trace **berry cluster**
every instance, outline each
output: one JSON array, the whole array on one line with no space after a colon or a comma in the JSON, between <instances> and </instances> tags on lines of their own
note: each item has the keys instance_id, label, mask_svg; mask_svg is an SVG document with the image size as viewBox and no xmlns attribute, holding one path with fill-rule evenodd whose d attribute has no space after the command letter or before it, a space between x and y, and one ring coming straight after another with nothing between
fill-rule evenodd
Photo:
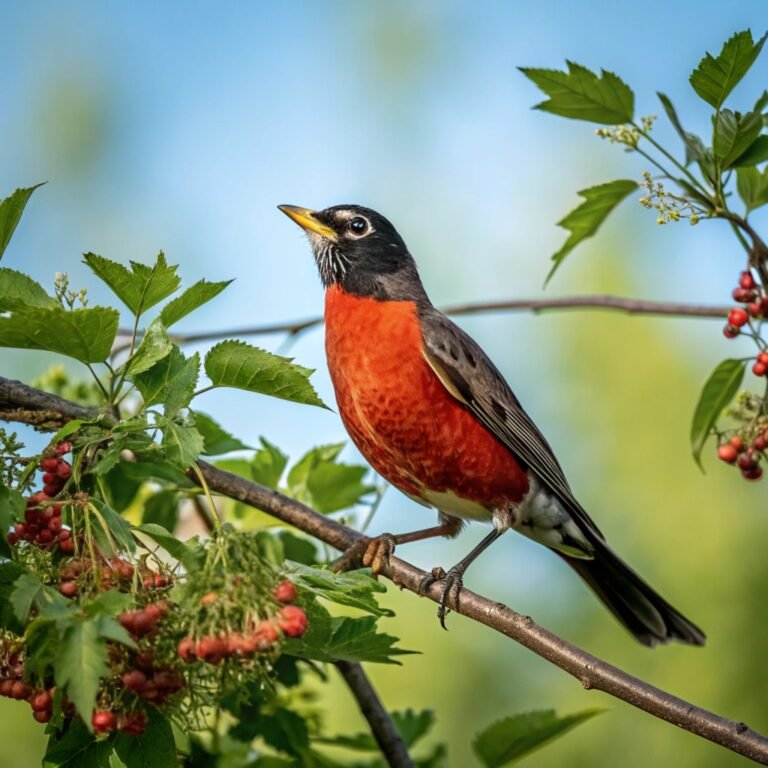
<instances>
[{"instance_id":1,"label":"berry cluster","mask_svg":"<svg viewBox=\"0 0 768 768\"><path fill-rule=\"evenodd\" d=\"M129 713L116 715L113 711L106 709L100 709L93 712L91 720L94 731L99 734L107 734L118 730L129 735L140 735L145 731L147 723L147 718L146 714L143 710L139 710Z\"/></svg>"},{"instance_id":2,"label":"berry cluster","mask_svg":"<svg viewBox=\"0 0 768 768\"><path fill-rule=\"evenodd\" d=\"M290 604L298 597L295 585L290 580L283 580L273 590L272 594L278 602L284 604L273 617L256 622L249 620L246 631L204 635L196 640L191 636L186 636L178 643L177 650L178 656L189 665L197 660L216 666L229 657L251 657L255 654L273 652L278 647L281 636L296 638L302 636L308 628L308 620L303 608ZM214 592L204 595L200 602L202 606L212 606L220 597Z\"/></svg>"},{"instance_id":3,"label":"berry cluster","mask_svg":"<svg viewBox=\"0 0 768 768\"><path fill-rule=\"evenodd\" d=\"M723 330L723 334L728 338L734 338L739 335L741 328L748 323L750 317L757 319L768 318L768 296L764 295L761 288L755 280L750 271L744 271L740 274L739 285L733 290L732 297L738 302L744 305L744 307L737 307L731 310L728 316L728 320Z\"/></svg>"},{"instance_id":4,"label":"berry cluster","mask_svg":"<svg viewBox=\"0 0 768 768\"><path fill-rule=\"evenodd\" d=\"M5 648L6 654L5 660L0 669L0 696L6 697L18 700L27 700L31 705L33 717L37 722L44 723L49 722L53 714L53 696L55 692L55 687L48 689L43 688L35 690L24 681L24 666L21 651Z\"/></svg>"},{"instance_id":5,"label":"berry cluster","mask_svg":"<svg viewBox=\"0 0 768 768\"><path fill-rule=\"evenodd\" d=\"M151 651L145 650L136 654L133 660L133 665L122 674L121 680L124 687L145 701L158 705L185 687L185 680L179 673L156 662L154 655Z\"/></svg>"},{"instance_id":6,"label":"berry cluster","mask_svg":"<svg viewBox=\"0 0 768 768\"><path fill-rule=\"evenodd\" d=\"M768 444L768 429L754 437L749 448L740 436L734 436L727 442L721 444L718 448L718 458L727 464L737 464L744 478L750 480L756 480L762 478L763 470L759 463Z\"/></svg>"},{"instance_id":7,"label":"berry cluster","mask_svg":"<svg viewBox=\"0 0 768 768\"><path fill-rule=\"evenodd\" d=\"M48 549L56 546L63 555L72 555L75 551L75 543L71 535L71 531L63 527L62 518L63 503L54 500L63 490L72 473L70 464L61 457L72 449L68 442L62 442L54 450L54 455L44 457L40 462L39 467L43 472L43 490L35 493L28 498L24 521L16 524L13 530L8 535L8 541L12 546L21 541L29 542L42 549Z\"/></svg>"}]
</instances>

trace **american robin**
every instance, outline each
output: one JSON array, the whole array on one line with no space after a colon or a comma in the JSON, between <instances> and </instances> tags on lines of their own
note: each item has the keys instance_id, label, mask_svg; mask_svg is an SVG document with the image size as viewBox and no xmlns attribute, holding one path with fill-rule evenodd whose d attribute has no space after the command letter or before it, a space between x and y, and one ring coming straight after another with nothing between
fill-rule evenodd
<instances>
[{"instance_id":1,"label":"american robin","mask_svg":"<svg viewBox=\"0 0 768 768\"><path fill-rule=\"evenodd\" d=\"M503 376L476 342L431 304L406 244L388 219L370 209L355 205L334 206L319 212L284 204L279 208L307 232L325 290L325 326L327 359L341 418L354 443L378 473L416 502L438 509L438 526L414 532L365 540L361 561L377 571L396 545L436 536L456 537L467 519L491 523L494 529L447 574L438 568L424 581L424 590L437 578L444 579L439 615L443 624L447 604L458 599L465 570L483 550L510 528L546 546L563 558L584 580L627 629L642 643L650 646L673 639L700 646L706 641L703 632L662 598L612 551L600 530L577 501L550 446L516 398Z\"/></svg>"}]
</instances>

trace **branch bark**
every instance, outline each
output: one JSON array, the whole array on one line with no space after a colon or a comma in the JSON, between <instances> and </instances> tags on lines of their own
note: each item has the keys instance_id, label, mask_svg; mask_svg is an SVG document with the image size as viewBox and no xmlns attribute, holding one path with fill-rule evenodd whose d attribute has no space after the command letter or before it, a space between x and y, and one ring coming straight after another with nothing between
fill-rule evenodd
<instances>
[{"instance_id":1,"label":"branch bark","mask_svg":"<svg viewBox=\"0 0 768 768\"><path fill-rule=\"evenodd\" d=\"M458 604L454 600L448 605L452 610L511 638L576 678L587 689L601 690L657 717L762 764L768 764L768 739L743 723L725 718L657 688L586 652L536 624L531 618L464 588L460 592ZM274 491L200 461L198 467L210 490L253 506L341 551L345 550L363 536L358 532L315 512L307 506ZM40 429L50 429L34 418L36 409L58 414L60 420L94 417L98 412L0 377L0 418L24 421ZM395 556L382 573L399 587L417 593L425 572ZM435 602L440 602L440 584L433 584L426 596ZM190 470L190 476L195 480L196 474Z\"/></svg>"},{"instance_id":2,"label":"branch bark","mask_svg":"<svg viewBox=\"0 0 768 768\"><path fill-rule=\"evenodd\" d=\"M393 722L366 675L360 663L345 661L337 661L336 666L356 700L361 712L367 721L374 737L389 765L393 768L413 768L414 764L410 758L405 744L395 727Z\"/></svg>"},{"instance_id":3,"label":"branch bark","mask_svg":"<svg viewBox=\"0 0 768 768\"><path fill-rule=\"evenodd\" d=\"M642 300L608 295L585 295L544 299L505 300L460 304L444 307L442 311L449 315L465 315L505 311L531 311L535 313L554 310L589 309L618 311L630 314L643 314L673 317L692 317L722 319L726 317L731 307L724 306ZM236 337L277 334L287 334L292 337L323 323L321 316L307 320L206 332L183 334L173 334L173 340L177 343L189 343L212 340L232 336ZM132 330L121 329L118 336L132 336ZM124 345L115 348L114 354L128 347Z\"/></svg>"}]
</instances>

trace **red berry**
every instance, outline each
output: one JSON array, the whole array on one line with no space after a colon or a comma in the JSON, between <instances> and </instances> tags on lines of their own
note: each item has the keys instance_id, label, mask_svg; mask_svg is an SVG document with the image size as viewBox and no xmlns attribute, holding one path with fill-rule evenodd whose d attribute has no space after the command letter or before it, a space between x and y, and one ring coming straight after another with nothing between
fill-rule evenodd
<instances>
[{"instance_id":1,"label":"red berry","mask_svg":"<svg viewBox=\"0 0 768 768\"><path fill-rule=\"evenodd\" d=\"M57 537L62 531L62 521L60 517L54 517L49 520L48 525L48 530Z\"/></svg>"},{"instance_id":2,"label":"red berry","mask_svg":"<svg viewBox=\"0 0 768 768\"><path fill-rule=\"evenodd\" d=\"M289 637L300 637L305 633L308 627L308 621L305 613L301 607L288 605L281 609L278 615L278 625L285 635Z\"/></svg>"},{"instance_id":3,"label":"red berry","mask_svg":"<svg viewBox=\"0 0 768 768\"><path fill-rule=\"evenodd\" d=\"M762 452L768 446L768 442L762 434L756 437L753 441L752 446L756 451Z\"/></svg>"},{"instance_id":4,"label":"red berry","mask_svg":"<svg viewBox=\"0 0 768 768\"><path fill-rule=\"evenodd\" d=\"M58 478L56 474L52 472L45 472L42 477L42 483L47 484L57 483L59 482Z\"/></svg>"},{"instance_id":5,"label":"red berry","mask_svg":"<svg viewBox=\"0 0 768 768\"><path fill-rule=\"evenodd\" d=\"M137 692L141 690L147 681L147 676L141 669L133 669L125 672L122 676L122 684L128 689Z\"/></svg>"},{"instance_id":6,"label":"red berry","mask_svg":"<svg viewBox=\"0 0 768 768\"><path fill-rule=\"evenodd\" d=\"M756 462L753 455L752 451L748 451L739 455L737 462L739 467L743 470L751 470L756 466Z\"/></svg>"},{"instance_id":7,"label":"red berry","mask_svg":"<svg viewBox=\"0 0 768 768\"><path fill-rule=\"evenodd\" d=\"M61 456L68 453L72 450L72 446L70 442L65 441L58 444L55 449L56 456Z\"/></svg>"},{"instance_id":8,"label":"red berry","mask_svg":"<svg viewBox=\"0 0 768 768\"><path fill-rule=\"evenodd\" d=\"M15 681L11 678L3 678L0 682L0 696L6 697L10 697L13 685Z\"/></svg>"},{"instance_id":9,"label":"red berry","mask_svg":"<svg viewBox=\"0 0 768 768\"><path fill-rule=\"evenodd\" d=\"M60 593L66 597L72 598L76 596L78 592L78 588L76 582L72 581L65 581L60 583L59 588Z\"/></svg>"},{"instance_id":10,"label":"red berry","mask_svg":"<svg viewBox=\"0 0 768 768\"><path fill-rule=\"evenodd\" d=\"M146 730L147 720L146 714L142 711L137 711L126 716L119 724L119 729L123 732L130 735L140 735Z\"/></svg>"},{"instance_id":11,"label":"red berry","mask_svg":"<svg viewBox=\"0 0 768 768\"><path fill-rule=\"evenodd\" d=\"M38 505L50 499L49 495L43 491L39 491L41 492L37 492L28 498L26 503L28 507L33 507Z\"/></svg>"},{"instance_id":12,"label":"red berry","mask_svg":"<svg viewBox=\"0 0 768 768\"><path fill-rule=\"evenodd\" d=\"M60 552L65 555L73 555L75 551L75 547L74 542L71 538L63 539L63 541L61 537L63 533L68 533L68 531L62 531L59 535L59 540L58 547Z\"/></svg>"},{"instance_id":13,"label":"red berry","mask_svg":"<svg viewBox=\"0 0 768 768\"><path fill-rule=\"evenodd\" d=\"M18 538L17 534L13 531L7 535L7 539L10 546L15 546L18 542Z\"/></svg>"},{"instance_id":14,"label":"red berry","mask_svg":"<svg viewBox=\"0 0 768 768\"><path fill-rule=\"evenodd\" d=\"M43 528L38 534L36 539L37 543L44 546L51 543L54 539L54 535L52 531L48 528Z\"/></svg>"},{"instance_id":15,"label":"red berry","mask_svg":"<svg viewBox=\"0 0 768 768\"><path fill-rule=\"evenodd\" d=\"M51 457L42 459L39 465L41 470L47 473L55 473L58 467L60 459Z\"/></svg>"},{"instance_id":16,"label":"red berry","mask_svg":"<svg viewBox=\"0 0 768 768\"><path fill-rule=\"evenodd\" d=\"M195 641L190 637L185 637L178 643L177 652L180 658L187 663L193 663L197 658Z\"/></svg>"},{"instance_id":17,"label":"red berry","mask_svg":"<svg viewBox=\"0 0 768 768\"><path fill-rule=\"evenodd\" d=\"M723 335L727 338L732 339L739 335L739 330L732 325L726 324L723 329Z\"/></svg>"},{"instance_id":18,"label":"red berry","mask_svg":"<svg viewBox=\"0 0 768 768\"><path fill-rule=\"evenodd\" d=\"M755 281L753 276L750 271L745 270L740 274L739 283L741 288L749 290L755 288Z\"/></svg>"},{"instance_id":19,"label":"red berry","mask_svg":"<svg viewBox=\"0 0 768 768\"><path fill-rule=\"evenodd\" d=\"M227 642L223 638L216 636L205 636L198 641L196 648L196 654L201 660L214 665L219 664L223 659L227 652Z\"/></svg>"},{"instance_id":20,"label":"red berry","mask_svg":"<svg viewBox=\"0 0 768 768\"><path fill-rule=\"evenodd\" d=\"M749 303L748 308L747 308L750 315L755 318L759 317L762 313L762 305L758 302Z\"/></svg>"},{"instance_id":21,"label":"red berry","mask_svg":"<svg viewBox=\"0 0 768 768\"><path fill-rule=\"evenodd\" d=\"M42 723L48 723L52 717L53 713L51 709L44 710L37 710L33 711L33 717L37 722Z\"/></svg>"},{"instance_id":22,"label":"red berry","mask_svg":"<svg viewBox=\"0 0 768 768\"><path fill-rule=\"evenodd\" d=\"M738 450L732 445L728 443L719 446L717 450L718 458L723 461L731 464L735 462L738 455Z\"/></svg>"},{"instance_id":23,"label":"red berry","mask_svg":"<svg viewBox=\"0 0 768 768\"><path fill-rule=\"evenodd\" d=\"M745 479L750 480L757 480L761 478L763 474L763 469L759 466L755 466L747 470L742 470L742 474Z\"/></svg>"},{"instance_id":24,"label":"red berry","mask_svg":"<svg viewBox=\"0 0 768 768\"><path fill-rule=\"evenodd\" d=\"M761 363L768 366L768 352L760 352L757 357L757 362Z\"/></svg>"},{"instance_id":25,"label":"red berry","mask_svg":"<svg viewBox=\"0 0 768 768\"><path fill-rule=\"evenodd\" d=\"M748 322L749 316L747 312L742 308L738 307L731 310L728 316L728 323L733 326L740 327L744 325Z\"/></svg>"},{"instance_id":26,"label":"red berry","mask_svg":"<svg viewBox=\"0 0 768 768\"><path fill-rule=\"evenodd\" d=\"M94 730L98 733L106 733L114 731L116 726L116 719L113 712L106 710L94 710L92 717L92 725Z\"/></svg>"},{"instance_id":27,"label":"red berry","mask_svg":"<svg viewBox=\"0 0 768 768\"><path fill-rule=\"evenodd\" d=\"M208 606L214 603L218 598L218 594L215 592L209 592L201 598L200 602L201 606Z\"/></svg>"},{"instance_id":28,"label":"red berry","mask_svg":"<svg viewBox=\"0 0 768 768\"><path fill-rule=\"evenodd\" d=\"M262 652L266 652L271 651L279 640L279 635L277 627L273 621L269 620L265 620L260 622L254 633L247 638L247 651L251 653L255 651Z\"/></svg>"},{"instance_id":29,"label":"red berry","mask_svg":"<svg viewBox=\"0 0 768 768\"><path fill-rule=\"evenodd\" d=\"M55 471L56 476L62 481L68 480L72 474L71 467L66 461L60 460L58 465Z\"/></svg>"},{"instance_id":30,"label":"red berry","mask_svg":"<svg viewBox=\"0 0 768 768\"><path fill-rule=\"evenodd\" d=\"M743 451L745 447L743 442L740 437L734 435L730 440L730 444L739 452Z\"/></svg>"},{"instance_id":31,"label":"red berry","mask_svg":"<svg viewBox=\"0 0 768 768\"><path fill-rule=\"evenodd\" d=\"M135 660L138 667L147 672L153 671L154 661L154 656L152 650L145 650L138 653Z\"/></svg>"},{"instance_id":32,"label":"red berry","mask_svg":"<svg viewBox=\"0 0 768 768\"><path fill-rule=\"evenodd\" d=\"M767 366L760 362L756 362L752 367L752 372L757 376L764 376L768 370L768 366Z\"/></svg>"},{"instance_id":33,"label":"red berry","mask_svg":"<svg viewBox=\"0 0 768 768\"><path fill-rule=\"evenodd\" d=\"M278 583L273 590L274 597L281 603L291 603L296 599L297 593L296 586L289 580L285 579Z\"/></svg>"},{"instance_id":34,"label":"red berry","mask_svg":"<svg viewBox=\"0 0 768 768\"><path fill-rule=\"evenodd\" d=\"M46 690L35 693L30 699L30 705L34 711L42 711L50 709L52 706L52 695Z\"/></svg>"},{"instance_id":35,"label":"red berry","mask_svg":"<svg viewBox=\"0 0 768 768\"><path fill-rule=\"evenodd\" d=\"M21 700L28 698L31 692L30 687L20 680L15 680L12 684L10 691L11 698Z\"/></svg>"},{"instance_id":36,"label":"red berry","mask_svg":"<svg viewBox=\"0 0 768 768\"><path fill-rule=\"evenodd\" d=\"M50 499L55 496L61 491L62 487L58 482L54 484L47 484L43 486L43 491L47 494Z\"/></svg>"}]
</instances>

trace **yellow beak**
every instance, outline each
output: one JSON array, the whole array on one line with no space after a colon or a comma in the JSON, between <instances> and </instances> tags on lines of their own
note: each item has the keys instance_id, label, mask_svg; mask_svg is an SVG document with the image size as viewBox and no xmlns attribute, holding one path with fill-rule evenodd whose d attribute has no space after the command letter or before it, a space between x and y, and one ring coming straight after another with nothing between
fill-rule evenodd
<instances>
[{"instance_id":1,"label":"yellow beak","mask_svg":"<svg viewBox=\"0 0 768 768\"><path fill-rule=\"evenodd\" d=\"M325 238L335 241L337 240L337 235L335 231L315 218L315 211L291 205L279 205L278 208L290 218L305 230L313 232Z\"/></svg>"}]
</instances>

